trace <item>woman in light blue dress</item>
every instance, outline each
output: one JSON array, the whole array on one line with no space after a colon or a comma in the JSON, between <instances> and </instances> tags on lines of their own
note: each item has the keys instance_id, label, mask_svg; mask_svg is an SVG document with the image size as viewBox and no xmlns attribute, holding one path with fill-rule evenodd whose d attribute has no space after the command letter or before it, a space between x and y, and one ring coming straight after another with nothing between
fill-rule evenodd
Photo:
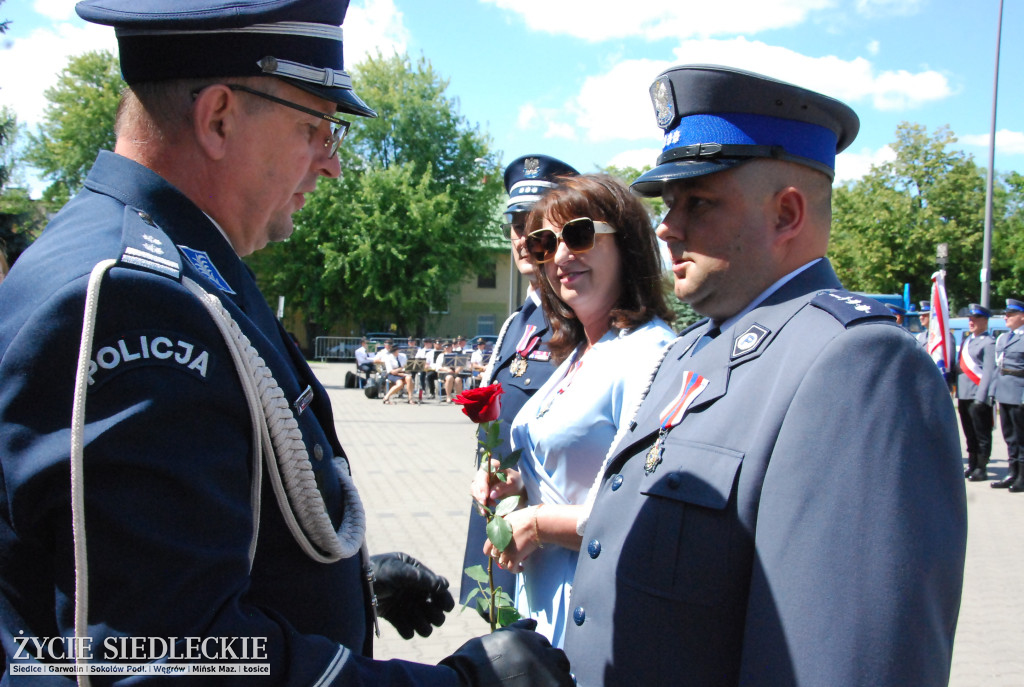
<instances>
[{"instance_id":1,"label":"woman in light blue dress","mask_svg":"<svg viewBox=\"0 0 1024 687\"><path fill-rule=\"evenodd\" d=\"M519 411L512 428L513 447L523 449L518 471L510 471L508 483L495 482L488 491L485 472L479 473L473 487L474 498L500 499L515 492L524 496L521 508L506 517L513 529L513 543L500 554L487 541L483 551L496 557L502 567L517 572L516 607L524 617L533 617L554 646L561 646L568 615L570 589L582 538L576 529L598 470L621 430L625 431L665 347L676 335L666 322L673 318L663 295L659 252L647 210L622 184L605 175L585 175L566 180L536 203L528 220L527 246L538 267L540 296L553 333L549 346L560 367Z\"/></svg>"}]
</instances>

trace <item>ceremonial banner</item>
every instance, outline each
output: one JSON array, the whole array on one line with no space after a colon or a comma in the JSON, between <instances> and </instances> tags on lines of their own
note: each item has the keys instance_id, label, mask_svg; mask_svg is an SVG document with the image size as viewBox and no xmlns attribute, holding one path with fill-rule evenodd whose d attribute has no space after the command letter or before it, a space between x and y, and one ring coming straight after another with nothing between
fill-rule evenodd
<instances>
[{"instance_id":1,"label":"ceremonial banner","mask_svg":"<svg viewBox=\"0 0 1024 687\"><path fill-rule=\"evenodd\" d=\"M941 270L932 275L931 304L931 315L929 320L928 335L926 350L939 368L944 373L948 372L951 368L953 352L953 342L949 325L949 310L944 281L945 271Z\"/></svg>"}]
</instances>

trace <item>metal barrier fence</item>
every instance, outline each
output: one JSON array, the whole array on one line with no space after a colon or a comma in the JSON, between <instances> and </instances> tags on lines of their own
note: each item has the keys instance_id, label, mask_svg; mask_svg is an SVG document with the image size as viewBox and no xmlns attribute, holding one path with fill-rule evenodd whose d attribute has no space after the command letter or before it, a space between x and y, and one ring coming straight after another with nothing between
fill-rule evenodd
<instances>
[{"instance_id":1,"label":"metal barrier fence","mask_svg":"<svg viewBox=\"0 0 1024 687\"><path fill-rule=\"evenodd\" d=\"M350 361L355 359L355 351L360 345L360 337L341 337L319 336L314 340L314 358L321 361L332 360Z\"/></svg>"}]
</instances>

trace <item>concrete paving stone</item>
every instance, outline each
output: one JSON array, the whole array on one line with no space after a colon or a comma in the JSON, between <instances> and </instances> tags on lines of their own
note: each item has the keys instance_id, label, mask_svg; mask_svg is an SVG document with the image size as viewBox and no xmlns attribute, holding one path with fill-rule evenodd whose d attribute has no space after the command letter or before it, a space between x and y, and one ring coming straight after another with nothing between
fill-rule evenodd
<instances>
[{"instance_id":1,"label":"concrete paving stone","mask_svg":"<svg viewBox=\"0 0 1024 687\"><path fill-rule=\"evenodd\" d=\"M455 405L426 400L421 405L398 404L386 407L380 400L367 400L361 390L343 388L344 375L355 366L341 363L311 363L315 373L328 390L334 409L336 428L353 467L354 477L367 511L368 543L371 552L405 551L448 579L457 598L470 502L467 488L474 472L475 427ZM1022 687L1024 683L1024 593L1020 584L1024 576L1024 495L992 489L985 483L966 483L969 522L968 545L963 592L949 686L954 687ZM453 652L468 639L488 631L487 625L472 608L460 613L458 607L430 637L403 640L386 621L381 623L382 638L375 643L375 656L434 663ZM994 434L990 476L996 480L1006 474L1006 448L997 422Z\"/></svg>"}]
</instances>

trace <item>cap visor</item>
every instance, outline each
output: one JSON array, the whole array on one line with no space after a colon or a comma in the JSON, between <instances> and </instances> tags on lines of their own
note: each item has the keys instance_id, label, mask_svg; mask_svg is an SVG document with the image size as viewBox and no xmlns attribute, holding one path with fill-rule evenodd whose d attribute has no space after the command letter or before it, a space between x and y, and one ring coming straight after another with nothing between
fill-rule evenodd
<instances>
[{"instance_id":1,"label":"cap visor","mask_svg":"<svg viewBox=\"0 0 1024 687\"><path fill-rule=\"evenodd\" d=\"M510 202L507 206L505 212L529 212L536 203L534 200L529 202Z\"/></svg>"},{"instance_id":2,"label":"cap visor","mask_svg":"<svg viewBox=\"0 0 1024 687\"><path fill-rule=\"evenodd\" d=\"M338 112L359 116L375 118L377 114L350 89L322 86L293 79L283 78L289 84L325 99L338 105Z\"/></svg>"},{"instance_id":3,"label":"cap visor","mask_svg":"<svg viewBox=\"0 0 1024 687\"><path fill-rule=\"evenodd\" d=\"M643 197L654 197L661 196L665 182L696 177L727 170L747 160L743 159L720 159L718 160L684 160L669 162L658 166L644 173L631 184L631 190L636 194Z\"/></svg>"}]
</instances>

